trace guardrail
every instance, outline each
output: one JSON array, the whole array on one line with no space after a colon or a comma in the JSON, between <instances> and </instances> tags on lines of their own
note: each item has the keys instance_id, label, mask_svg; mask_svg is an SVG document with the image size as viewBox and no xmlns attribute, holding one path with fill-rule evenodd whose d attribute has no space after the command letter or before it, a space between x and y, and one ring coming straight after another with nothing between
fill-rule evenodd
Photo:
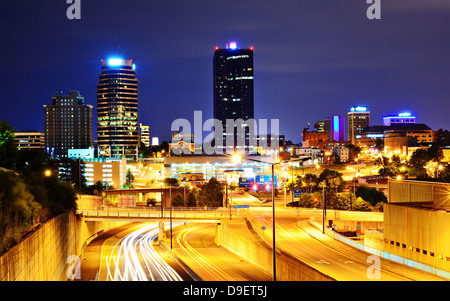
<instances>
[{"instance_id":1,"label":"guardrail","mask_svg":"<svg viewBox=\"0 0 450 301\"><path fill-rule=\"evenodd\" d=\"M444 278L450 279L450 272L433 267L419 262L396 255L389 253L385 251L381 251L361 244L350 239L332 230L325 226L325 233L333 238L353 247L371 254L402 264L424 271L437 275ZM314 217L310 217L309 223L315 227L321 230L322 228L322 224L317 222Z\"/></svg>"}]
</instances>

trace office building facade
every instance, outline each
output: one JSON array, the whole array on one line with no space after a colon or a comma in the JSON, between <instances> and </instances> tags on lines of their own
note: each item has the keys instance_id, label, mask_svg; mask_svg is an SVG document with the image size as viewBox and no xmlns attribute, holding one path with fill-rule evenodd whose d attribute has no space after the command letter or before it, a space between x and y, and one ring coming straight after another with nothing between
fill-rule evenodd
<instances>
[{"instance_id":1,"label":"office building facade","mask_svg":"<svg viewBox=\"0 0 450 301\"><path fill-rule=\"evenodd\" d=\"M124 157L131 160L136 160L138 155L139 140L138 115L138 81L135 70L135 66L131 59L127 60L117 59L109 59L107 60L102 60L101 71L97 88L97 139L99 156L104 157Z\"/></svg>"},{"instance_id":2,"label":"office building facade","mask_svg":"<svg viewBox=\"0 0 450 301\"><path fill-rule=\"evenodd\" d=\"M150 141L149 126L147 125L142 125L142 123L139 124L139 129L140 143L144 144L147 147L151 146L150 145Z\"/></svg>"},{"instance_id":3,"label":"office building facade","mask_svg":"<svg viewBox=\"0 0 450 301\"><path fill-rule=\"evenodd\" d=\"M52 104L48 105L44 105L45 123L45 146L46 150L52 157L56 158L67 157L69 149L82 149L91 147L93 143L92 138L92 106L84 103L84 98L80 95L79 91L70 91L68 95L63 95L62 91L58 91L56 95L52 99Z\"/></svg>"},{"instance_id":4,"label":"office building facade","mask_svg":"<svg viewBox=\"0 0 450 301\"><path fill-rule=\"evenodd\" d=\"M216 46L213 62L213 75L214 105L213 103L214 119L218 120L222 123L222 127L224 134L226 131L226 124L227 120L235 121L239 119L243 121L242 132L244 135L245 146L237 145L237 136L240 131L235 125L232 133L227 134L232 135L234 139L234 145L230 146L235 150L243 147L248 150L249 140L249 132L246 121L254 118L254 93L253 48L245 49L240 49L235 42L231 42L223 49ZM222 136L223 146L226 146L226 134ZM221 137L214 137L217 139Z\"/></svg>"},{"instance_id":5,"label":"office building facade","mask_svg":"<svg viewBox=\"0 0 450 301\"><path fill-rule=\"evenodd\" d=\"M328 140L331 141L344 141L345 139L345 133L344 118L338 115L334 115L334 116L328 118L324 120L324 129L328 134Z\"/></svg>"},{"instance_id":6,"label":"office building facade","mask_svg":"<svg viewBox=\"0 0 450 301\"><path fill-rule=\"evenodd\" d=\"M383 123L385 126L389 126L392 124L397 124L402 123L400 124L406 123L410 124L412 123L416 123L416 116L414 116L409 113L401 113L397 115L389 115L385 117L383 117Z\"/></svg>"},{"instance_id":7,"label":"office building facade","mask_svg":"<svg viewBox=\"0 0 450 301\"><path fill-rule=\"evenodd\" d=\"M348 113L348 140L351 144L356 145L356 136L360 134L365 128L370 126L370 112L366 106L356 106L352 107Z\"/></svg>"},{"instance_id":8,"label":"office building facade","mask_svg":"<svg viewBox=\"0 0 450 301\"><path fill-rule=\"evenodd\" d=\"M15 132L15 135L14 133L16 143L18 150L25 149L39 149L44 150L45 148L45 135L43 132L35 131L21 131L19 132Z\"/></svg>"}]
</instances>

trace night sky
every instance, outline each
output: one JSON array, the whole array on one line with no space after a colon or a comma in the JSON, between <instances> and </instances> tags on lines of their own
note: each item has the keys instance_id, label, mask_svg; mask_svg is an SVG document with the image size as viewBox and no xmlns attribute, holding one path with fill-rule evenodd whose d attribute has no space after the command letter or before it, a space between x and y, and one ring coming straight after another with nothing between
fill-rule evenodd
<instances>
[{"instance_id":1,"label":"night sky","mask_svg":"<svg viewBox=\"0 0 450 301\"><path fill-rule=\"evenodd\" d=\"M450 0L381 0L381 20L369 20L366 16L367 0L222 0L141 0L81 0L81 20L68 20L66 16L67 0L2 0L0 5L1 63L0 81L1 93L0 120L5 120L18 130L44 130L43 105L51 103L51 98L59 88L65 93L77 89L85 98L85 102L94 106L93 122L96 139L96 87L101 66L100 59L115 56L131 58L136 65L140 86L140 122L150 125L150 135L160 137L160 141L170 139L172 121L178 117L193 121L194 110L203 110L203 121L212 117L213 107L212 60L215 46L225 47L226 43L234 39L242 49L254 46L255 119L280 119L280 132L295 143L301 142L301 132L306 125L336 114L346 117L350 106L367 105L371 112L371 125L381 125L383 116L407 111L417 115L417 123L425 123L434 130L441 128L450 129L449 113L450 81Z\"/></svg>"}]
</instances>

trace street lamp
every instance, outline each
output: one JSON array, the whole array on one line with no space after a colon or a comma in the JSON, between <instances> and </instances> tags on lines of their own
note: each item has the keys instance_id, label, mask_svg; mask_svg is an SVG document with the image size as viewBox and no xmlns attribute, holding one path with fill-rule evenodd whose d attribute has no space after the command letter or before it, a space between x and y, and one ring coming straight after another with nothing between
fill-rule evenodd
<instances>
[{"instance_id":1,"label":"street lamp","mask_svg":"<svg viewBox=\"0 0 450 301\"><path fill-rule=\"evenodd\" d=\"M45 170L44 174L46 177L50 177L52 174L51 170L50 169L46 169L48 170Z\"/></svg>"},{"instance_id":2,"label":"street lamp","mask_svg":"<svg viewBox=\"0 0 450 301\"><path fill-rule=\"evenodd\" d=\"M273 214L272 218L273 222L273 272L273 281L276 281L276 241L275 236L276 238L275 219L275 208L274 187L274 166L278 164L282 163L282 161L277 161L279 162L264 162L271 165L271 170L272 178L271 176L272 196L272 210ZM241 162L242 159L250 161L253 161L261 163L261 162L262 161L248 158L242 158L240 155L236 154L232 156L232 160L236 163Z\"/></svg>"}]
</instances>

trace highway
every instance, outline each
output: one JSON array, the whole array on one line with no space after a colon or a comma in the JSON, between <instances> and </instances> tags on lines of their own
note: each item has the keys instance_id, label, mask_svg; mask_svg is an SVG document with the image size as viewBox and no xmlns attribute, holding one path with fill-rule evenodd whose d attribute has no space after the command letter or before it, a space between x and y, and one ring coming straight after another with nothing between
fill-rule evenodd
<instances>
[{"instance_id":1,"label":"highway","mask_svg":"<svg viewBox=\"0 0 450 301\"><path fill-rule=\"evenodd\" d=\"M370 254L353 248L324 234L309 223L309 217L315 214L321 224L321 210L298 210L284 207L284 200L279 198L276 202L276 247L288 253L321 272L337 280L348 281L369 281L445 280L434 275L381 258L379 268L379 278L371 277L368 273L374 263L369 260ZM161 248L154 243L158 235L157 223L134 223L131 228L114 233L102 243L99 274L96 279L101 281L140 280L192 280L188 274ZM214 240L217 223L173 223L173 247L181 260L203 280L216 281L250 280L254 281L271 280L271 275L265 274L262 270L223 247L217 246ZM247 217L251 222L254 229L270 247L272 240L272 206L262 206L258 201L246 194L235 193L233 197L233 204L249 204L249 209L233 210L233 219ZM359 220L366 218L375 218L366 214L353 212L341 212L341 218L349 218L353 215ZM170 233L166 222L166 234L165 243L170 246ZM265 225L265 231L260 227Z\"/></svg>"},{"instance_id":2,"label":"highway","mask_svg":"<svg viewBox=\"0 0 450 301\"><path fill-rule=\"evenodd\" d=\"M215 224L191 224L186 226L182 226L174 229L174 248L177 252L180 258L184 262L204 281L268 281L272 280L271 275L265 273L255 265L249 262L244 260L239 256L222 247L217 246L214 241L215 231Z\"/></svg>"},{"instance_id":3,"label":"highway","mask_svg":"<svg viewBox=\"0 0 450 301\"><path fill-rule=\"evenodd\" d=\"M372 261L367 262L370 254L356 249L332 238L313 226L309 222L309 218L312 214L310 210L301 210L299 215L296 214L296 210L276 207L276 247L290 254L325 274L339 281L399 281L426 280L430 281L437 280L442 281L444 279L432 274L412 268L381 258L379 268L379 278L369 277L368 270L373 271ZM252 220L258 230L262 224L268 229L263 233L265 241L270 245L272 241L272 212L271 208L259 208L255 207L249 209L248 215Z\"/></svg>"},{"instance_id":4,"label":"highway","mask_svg":"<svg viewBox=\"0 0 450 301\"><path fill-rule=\"evenodd\" d=\"M99 263L99 272L96 280L101 281L172 281L193 280L191 276L167 253L155 242L158 236L157 223L134 223L128 228L124 227L120 230L102 241L101 252ZM271 276L265 273L254 265L243 260L237 255L215 244L214 240L215 230L215 224L173 223L173 246L179 257L185 263L204 281L244 281L249 280L258 281L271 280ZM168 228L170 223L166 223L166 236L165 243L170 249L170 238ZM86 272L82 267L82 275Z\"/></svg>"},{"instance_id":5,"label":"highway","mask_svg":"<svg viewBox=\"0 0 450 301\"><path fill-rule=\"evenodd\" d=\"M158 236L158 228L156 223L149 223L132 227L109 238L103 243L100 267L98 280L103 281L182 281L183 279L178 272L182 269L178 267L176 271L174 267L174 261L170 264L166 262L168 258L162 258L161 254L164 252L154 245L154 243Z\"/></svg>"}]
</instances>

